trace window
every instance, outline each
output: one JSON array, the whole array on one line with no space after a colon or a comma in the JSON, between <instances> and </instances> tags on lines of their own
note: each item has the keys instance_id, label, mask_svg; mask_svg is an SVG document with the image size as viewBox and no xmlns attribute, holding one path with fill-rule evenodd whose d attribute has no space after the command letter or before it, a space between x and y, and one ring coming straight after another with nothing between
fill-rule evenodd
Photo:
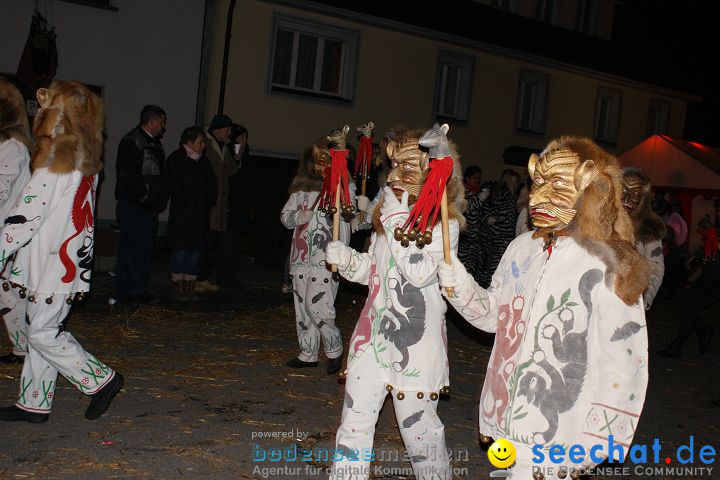
<instances>
[{"instance_id":1,"label":"window","mask_svg":"<svg viewBox=\"0 0 720 480\"><path fill-rule=\"evenodd\" d=\"M621 111L622 95L620 91L603 87L599 87L598 91L595 116L594 136L597 141L612 144L616 144L618 140L620 117Z\"/></svg>"},{"instance_id":2,"label":"window","mask_svg":"<svg viewBox=\"0 0 720 480\"><path fill-rule=\"evenodd\" d=\"M557 21L557 15L556 0L538 0L536 10L536 19L543 22L555 25Z\"/></svg>"},{"instance_id":3,"label":"window","mask_svg":"<svg viewBox=\"0 0 720 480\"><path fill-rule=\"evenodd\" d=\"M670 115L670 104L669 102L656 99L652 99L650 103L648 122L648 136L656 134L668 134L669 121Z\"/></svg>"},{"instance_id":4,"label":"window","mask_svg":"<svg viewBox=\"0 0 720 480\"><path fill-rule=\"evenodd\" d=\"M576 30L587 35L591 36L595 34L596 22L596 0L579 0L576 19Z\"/></svg>"},{"instance_id":5,"label":"window","mask_svg":"<svg viewBox=\"0 0 720 480\"><path fill-rule=\"evenodd\" d=\"M468 120L472 85L473 57L445 51L441 51L439 55L436 85L435 116L439 119L460 121L464 122Z\"/></svg>"},{"instance_id":6,"label":"window","mask_svg":"<svg viewBox=\"0 0 720 480\"><path fill-rule=\"evenodd\" d=\"M113 0L61 0L70 3L74 3L86 6L100 8L108 10L117 11L118 9L113 4L116 2Z\"/></svg>"},{"instance_id":7,"label":"window","mask_svg":"<svg viewBox=\"0 0 720 480\"><path fill-rule=\"evenodd\" d=\"M513 13L517 12L517 0L492 0L492 6L496 8L501 9Z\"/></svg>"},{"instance_id":8,"label":"window","mask_svg":"<svg viewBox=\"0 0 720 480\"><path fill-rule=\"evenodd\" d=\"M346 102L352 102L353 96L356 62L359 37L359 33L336 27L317 23L298 18L281 15L276 15L274 20L272 60L270 70L270 91Z\"/></svg>"},{"instance_id":9,"label":"window","mask_svg":"<svg viewBox=\"0 0 720 480\"><path fill-rule=\"evenodd\" d=\"M548 79L546 75L534 72L522 71L519 77L516 114L516 129L521 132L540 134L544 133L547 101Z\"/></svg>"}]
</instances>

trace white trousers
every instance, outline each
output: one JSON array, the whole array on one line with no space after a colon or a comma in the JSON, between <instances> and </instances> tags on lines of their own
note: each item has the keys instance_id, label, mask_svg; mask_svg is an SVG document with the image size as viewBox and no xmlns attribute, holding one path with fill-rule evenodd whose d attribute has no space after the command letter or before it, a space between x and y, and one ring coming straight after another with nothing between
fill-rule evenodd
<instances>
[{"instance_id":1,"label":"white trousers","mask_svg":"<svg viewBox=\"0 0 720 480\"><path fill-rule=\"evenodd\" d=\"M369 463L367 453L372 451L376 423L387 394L386 381L372 362L366 362L362 369L358 364L349 372L346 380L345 397L341 423L336 435L336 449L349 453L354 450L359 453L355 457L346 455L339 461L334 461L330 480L366 480L369 476ZM414 473L417 480L451 480L450 463L445 441L444 427L437 414L438 400L430 400L430 392L422 392L422 398L418 398L418 392L404 392L404 399L398 400L396 391L392 391L393 404L399 429ZM401 452L399 457L404 458Z\"/></svg>"},{"instance_id":2,"label":"white trousers","mask_svg":"<svg viewBox=\"0 0 720 480\"><path fill-rule=\"evenodd\" d=\"M321 342L327 358L332 359L342 356L343 348L340 330L335 324L335 312L334 303L338 288L338 282L332 279L332 273L324 268L309 268L303 272L292 274L297 333L300 349L299 359L306 362L317 362Z\"/></svg>"},{"instance_id":3,"label":"white trousers","mask_svg":"<svg viewBox=\"0 0 720 480\"><path fill-rule=\"evenodd\" d=\"M33 302L27 302L28 326L27 324L28 348L21 377L20 392L16 406L25 410L38 413L49 413L52 407L58 371L85 395L93 395L115 376L114 371L85 350L70 333L64 330L64 321L67 319L72 306L66 302L68 295L54 295L51 304L46 303L47 295L36 295Z\"/></svg>"},{"instance_id":4,"label":"white trousers","mask_svg":"<svg viewBox=\"0 0 720 480\"><path fill-rule=\"evenodd\" d=\"M2 282L2 286L0 289L0 314L5 324L12 348L12 352L16 355L21 356L25 356L27 351L27 335L25 326L26 312L26 299L21 299L19 293L21 287L14 287L8 282Z\"/></svg>"}]
</instances>

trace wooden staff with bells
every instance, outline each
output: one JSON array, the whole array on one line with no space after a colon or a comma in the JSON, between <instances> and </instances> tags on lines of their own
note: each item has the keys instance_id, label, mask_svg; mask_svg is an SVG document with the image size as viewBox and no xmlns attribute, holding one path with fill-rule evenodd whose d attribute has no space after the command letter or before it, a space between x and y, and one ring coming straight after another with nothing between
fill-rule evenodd
<instances>
[{"instance_id":1,"label":"wooden staff with bells","mask_svg":"<svg viewBox=\"0 0 720 480\"><path fill-rule=\"evenodd\" d=\"M343 218L352 219L355 208L351 203L348 182L347 158L348 152L346 145L346 138L350 127L346 125L341 129L336 129L327 138L333 146L330 150L331 162L328 182L324 182L323 189L320 193L321 199L320 208L324 207L332 213L333 219L332 237L333 241L339 240L341 209ZM337 275L337 265L331 264L331 271Z\"/></svg>"},{"instance_id":2,"label":"wooden staff with bells","mask_svg":"<svg viewBox=\"0 0 720 480\"><path fill-rule=\"evenodd\" d=\"M355 165L355 173L356 177L360 174L361 184L360 195L365 196L366 194L366 186L368 175L368 171L372 156L372 145L373 139L372 134L374 127L374 122L369 122L366 124L356 127L357 131L361 134L360 139L360 146L359 146L357 159ZM365 221L365 213L361 211L359 214L360 223Z\"/></svg>"}]
</instances>

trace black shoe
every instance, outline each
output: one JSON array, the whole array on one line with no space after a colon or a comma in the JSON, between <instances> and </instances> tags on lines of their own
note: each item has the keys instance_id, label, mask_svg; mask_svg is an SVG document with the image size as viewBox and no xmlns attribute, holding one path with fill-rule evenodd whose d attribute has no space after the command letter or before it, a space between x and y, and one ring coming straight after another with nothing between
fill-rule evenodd
<instances>
[{"instance_id":1,"label":"black shoe","mask_svg":"<svg viewBox=\"0 0 720 480\"><path fill-rule=\"evenodd\" d=\"M341 368L342 366L342 357L338 357L336 358L330 359L328 360L327 369L327 373L330 374L334 374L338 372Z\"/></svg>"},{"instance_id":2,"label":"black shoe","mask_svg":"<svg viewBox=\"0 0 720 480\"><path fill-rule=\"evenodd\" d=\"M98 418L106 412L115 396L124 385L124 377L120 374L116 372L114 378L99 391L92 395L90 404L85 413L85 418L89 420L93 420Z\"/></svg>"},{"instance_id":3,"label":"black shoe","mask_svg":"<svg viewBox=\"0 0 720 480\"><path fill-rule=\"evenodd\" d=\"M710 347L710 342L714 332L714 327L707 325L701 330L703 330L700 334L699 344L698 351L701 355L707 353Z\"/></svg>"},{"instance_id":4,"label":"black shoe","mask_svg":"<svg viewBox=\"0 0 720 480\"><path fill-rule=\"evenodd\" d=\"M135 302L139 304L150 305L155 305L159 303L160 299L156 296L149 292L145 292L135 296Z\"/></svg>"},{"instance_id":5,"label":"black shoe","mask_svg":"<svg viewBox=\"0 0 720 480\"><path fill-rule=\"evenodd\" d=\"M680 347L673 344L667 346L662 350L658 351L656 354L661 357L665 358L669 358L678 359L682 357L682 352Z\"/></svg>"},{"instance_id":6,"label":"black shoe","mask_svg":"<svg viewBox=\"0 0 720 480\"><path fill-rule=\"evenodd\" d=\"M287 366L293 368L303 368L316 367L318 366L318 362L308 362L302 361L297 358L293 358L286 363Z\"/></svg>"},{"instance_id":7,"label":"black shoe","mask_svg":"<svg viewBox=\"0 0 720 480\"><path fill-rule=\"evenodd\" d=\"M0 421L23 421L33 423L43 423L48 422L49 414L37 413L30 412L13 405L14 406L0 408Z\"/></svg>"},{"instance_id":8,"label":"black shoe","mask_svg":"<svg viewBox=\"0 0 720 480\"><path fill-rule=\"evenodd\" d=\"M17 355L12 352L8 354L3 356L0 356L0 363L8 364L12 364L23 363L25 358L26 357Z\"/></svg>"}]
</instances>

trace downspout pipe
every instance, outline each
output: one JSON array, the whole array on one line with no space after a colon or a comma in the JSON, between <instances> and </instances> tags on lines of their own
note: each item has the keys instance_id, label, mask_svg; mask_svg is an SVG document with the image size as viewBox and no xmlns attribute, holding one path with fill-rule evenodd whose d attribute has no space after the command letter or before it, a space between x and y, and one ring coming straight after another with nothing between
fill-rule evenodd
<instances>
[{"instance_id":1,"label":"downspout pipe","mask_svg":"<svg viewBox=\"0 0 720 480\"><path fill-rule=\"evenodd\" d=\"M235 5L236 7L236 0L231 0L229 8L226 26L224 49L222 68L221 80L217 113L223 113L224 107L225 94L227 70L229 60L230 42L232 35L232 27Z\"/></svg>"}]
</instances>

